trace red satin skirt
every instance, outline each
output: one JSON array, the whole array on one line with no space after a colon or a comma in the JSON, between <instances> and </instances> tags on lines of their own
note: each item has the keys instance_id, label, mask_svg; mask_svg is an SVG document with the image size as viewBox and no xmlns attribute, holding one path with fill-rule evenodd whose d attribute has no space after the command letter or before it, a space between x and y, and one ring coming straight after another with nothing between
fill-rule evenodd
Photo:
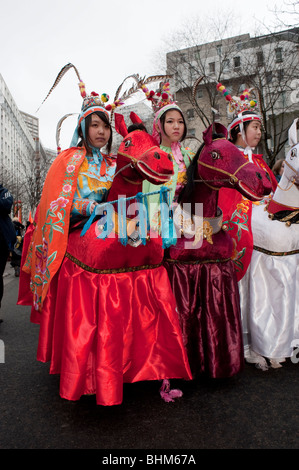
<instances>
[{"instance_id":1,"label":"red satin skirt","mask_svg":"<svg viewBox=\"0 0 299 470\"><path fill-rule=\"evenodd\" d=\"M164 264L167 270L176 300L179 319L191 369L194 376L204 373L213 378L225 378L235 375L243 369L244 362L238 286L233 261L194 264L170 261L165 261Z\"/></svg>"},{"instance_id":2,"label":"red satin skirt","mask_svg":"<svg viewBox=\"0 0 299 470\"><path fill-rule=\"evenodd\" d=\"M192 379L186 352L184 347L174 300L166 270L163 266L138 271L107 274L100 274L87 271L66 257L59 271L52 281L41 313L32 310L31 321L40 325L37 359L43 362L50 362L50 374L60 374L60 397L70 400L78 400L83 394L96 394L96 400L98 405L116 405L121 403L123 398L123 383L170 378Z\"/></svg>"}]
</instances>

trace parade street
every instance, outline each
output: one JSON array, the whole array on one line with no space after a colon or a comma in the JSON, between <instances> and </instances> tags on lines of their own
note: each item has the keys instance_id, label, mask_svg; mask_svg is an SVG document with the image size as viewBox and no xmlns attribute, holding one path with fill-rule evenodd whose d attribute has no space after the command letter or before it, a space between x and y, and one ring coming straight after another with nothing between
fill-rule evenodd
<instances>
[{"instance_id":1,"label":"parade street","mask_svg":"<svg viewBox=\"0 0 299 470\"><path fill-rule=\"evenodd\" d=\"M188 383L177 381L175 385L183 390L184 396L173 403L164 403L159 394L160 384L155 382L128 384L124 385L124 397L122 405L111 407L96 406L94 396L85 396L77 402L69 402L59 397L59 376L49 375L49 366L35 361L39 326L30 323L30 308L16 305L19 281L8 262L4 279L5 285L1 313L0 336L2 351L2 361L0 365L0 449L91 449L112 450L149 449L162 450L220 449L294 449L299 447L298 418L299 364L288 360L280 369L259 370L252 365L246 365L244 371L237 377L219 381L210 381L203 379ZM113 463L110 451L105 458Z\"/></svg>"}]
</instances>

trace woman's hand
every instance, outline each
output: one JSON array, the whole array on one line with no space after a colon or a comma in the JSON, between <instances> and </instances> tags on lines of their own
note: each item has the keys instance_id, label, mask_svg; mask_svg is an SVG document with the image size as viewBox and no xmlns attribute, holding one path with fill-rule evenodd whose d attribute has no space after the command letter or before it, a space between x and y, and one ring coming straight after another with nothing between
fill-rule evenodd
<instances>
[{"instance_id":1,"label":"woman's hand","mask_svg":"<svg viewBox=\"0 0 299 470\"><path fill-rule=\"evenodd\" d=\"M93 201L90 206L90 211L92 214L95 208L98 204L96 201Z\"/></svg>"}]
</instances>

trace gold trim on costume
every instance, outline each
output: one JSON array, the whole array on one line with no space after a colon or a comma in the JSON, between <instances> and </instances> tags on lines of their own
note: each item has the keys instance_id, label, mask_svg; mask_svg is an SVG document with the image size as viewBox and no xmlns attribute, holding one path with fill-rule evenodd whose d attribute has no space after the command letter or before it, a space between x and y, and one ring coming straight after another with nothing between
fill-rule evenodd
<instances>
[{"instance_id":1,"label":"gold trim on costume","mask_svg":"<svg viewBox=\"0 0 299 470\"><path fill-rule=\"evenodd\" d=\"M295 254L299 254L299 250L294 250L287 252L276 252L267 250L263 248L257 246L253 246L253 249L257 251L261 252L268 255L275 256L286 256Z\"/></svg>"},{"instance_id":2,"label":"gold trim on costume","mask_svg":"<svg viewBox=\"0 0 299 470\"><path fill-rule=\"evenodd\" d=\"M174 264L178 263L188 265L204 264L211 263L224 263L229 261L233 258L226 258L224 259L216 259L198 260L188 260L188 261L176 259L166 259L163 261L169 262Z\"/></svg>"},{"instance_id":3,"label":"gold trim on costume","mask_svg":"<svg viewBox=\"0 0 299 470\"><path fill-rule=\"evenodd\" d=\"M130 267L127 267L115 269L101 269L93 268L85 264L70 254L70 253L66 252L65 256L77 265L83 269L89 272L99 274L113 274L118 273L133 272L148 269L154 269L159 267L163 264L161 263L154 265L146 265Z\"/></svg>"}]
</instances>

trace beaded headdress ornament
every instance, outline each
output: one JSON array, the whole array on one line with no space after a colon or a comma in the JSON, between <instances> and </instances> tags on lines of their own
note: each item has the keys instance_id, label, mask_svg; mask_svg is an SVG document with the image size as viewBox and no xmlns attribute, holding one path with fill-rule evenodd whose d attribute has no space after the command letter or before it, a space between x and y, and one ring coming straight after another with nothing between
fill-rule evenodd
<instances>
[{"instance_id":1,"label":"beaded headdress ornament","mask_svg":"<svg viewBox=\"0 0 299 470\"><path fill-rule=\"evenodd\" d=\"M232 97L226 89L221 83L218 83L216 87L218 91L220 91L228 102L228 114L232 115L233 119L228 128L228 133L230 138L230 133L231 129L239 125L242 133L243 123L252 120L256 120L261 121L261 117L256 113L257 105L257 100L250 97L250 90L245 89L239 97L235 96ZM253 113L243 115L244 111L250 111Z\"/></svg>"}]
</instances>

